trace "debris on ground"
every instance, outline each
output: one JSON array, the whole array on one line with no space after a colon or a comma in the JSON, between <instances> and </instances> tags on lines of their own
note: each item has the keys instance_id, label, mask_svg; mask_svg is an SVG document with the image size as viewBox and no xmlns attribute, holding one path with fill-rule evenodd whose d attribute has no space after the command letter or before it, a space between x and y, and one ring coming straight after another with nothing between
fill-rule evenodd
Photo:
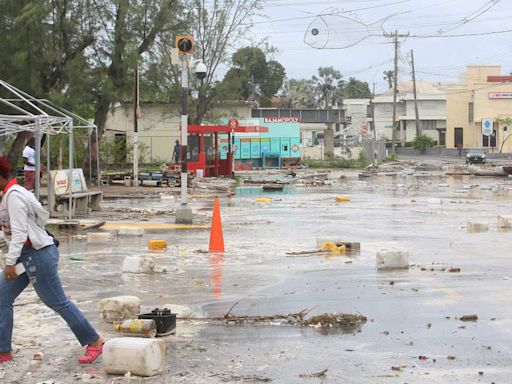
<instances>
[{"instance_id":1,"label":"debris on ground","mask_svg":"<svg viewBox=\"0 0 512 384\"><path fill-rule=\"evenodd\" d=\"M475 314L471 314L473 315L465 315L460 317L459 320L462 321L476 321L478 320L478 316Z\"/></svg>"},{"instance_id":2,"label":"debris on ground","mask_svg":"<svg viewBox=\"0 0 512 384\"><path fill-rule=\"evenodd\" d=\"M302 378L321 378L325 377L327 372L328 372L328 369L324 369L324 370L315 373L305 374L300 374L299 377Z\"/></svg>"},{"instance_id":3,"label":"debris on ground","mask_svg":"<svg viewBox=\"0 0 512 384\"><path fill-rule=\"evenodd\" d=\"M361 325L366 323L367 319L365 316L358 314L338 314L334 313L330 314L326 313L325 314L314 316L308 319L303 321L302 325L311 326L315 326L319 325L324 328L343 327L352 327Z\"/></svg>"},{"instance_id":4,"label":"debris on ground","mask_svg":"<svg viewBox=\"0 0 512 384\"><path fill-rule=\"evenodd\" d=\"M226 382L234 382L238 381L247 382L271 382L272 380L271 378L260 376L252 375L248 376L242 375L236 375L228 373L220 373L216 374L213 374L209 376L212 377L216 377L220 379L221 381Z\"/></svg>"},{"instance_id":5,"label":"debris on ground","mask_svg":"<svg viewBox=\"0 0 512 384\"><path fill-rule=\"evenodd\" d=\"M452 267L453 268L448 269L448 272L453 273L457 273L461 271L461 269L460 268L456 268Z\"/></svg>"}]
</instances>

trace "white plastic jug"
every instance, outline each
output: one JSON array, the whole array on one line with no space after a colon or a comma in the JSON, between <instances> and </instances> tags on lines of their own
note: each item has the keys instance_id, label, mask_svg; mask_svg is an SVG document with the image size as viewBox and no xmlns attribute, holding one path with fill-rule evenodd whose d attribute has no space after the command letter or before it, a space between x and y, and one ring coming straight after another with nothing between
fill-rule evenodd
<instances>
[{"instance_id":1,"label":"white plastic jug","mask_svg":"<svg viewBox=\"0 0 512 384\"><path fill-rule=\"evenodd\" d=\"M105 321L111 323L115 321L121 321L130 318L136 318L140 313L140 299L135 296L117 296L114 297L102 299L99 304L100 317Z\"/></svg>"},{"instance_id":2,"label":"white plastic jug","mask_svg":"<svg viewBox=\"0 0 512 384\"><path fill-rule=\"evenodd\" d=\"M405 269L409 268L409 251L405 249L395 248L393 249L383 249L377 252L376 257L377 270L396 269Z\"/></svg>"},{"instance_id":3,"label":"white plastic jug","mask_svg":"<svg viewBox=\"0 0 512 384\"><path fill-rule=\"evenodd\" d=\"M144 273L146 274L153 273L155 268L155 259L150 256L127 256L124 260L122 267L122 272L127 273Z\"/></svg>"},{"instance_id":4,"label":"white plastic jug","mask_svg":"<svg viewBox=\"0 0 512 384\"><path fill-rule=\"evenodd\" d=\"M165 370L166 343L160 339L148 339L128 337L123 338L115 338L108 341L104 344L102 358L104 370L109 374L115 374L122 375L128 372L134 375L139 376L151 377L161 373Z\"/></svg>"}]
</instances>

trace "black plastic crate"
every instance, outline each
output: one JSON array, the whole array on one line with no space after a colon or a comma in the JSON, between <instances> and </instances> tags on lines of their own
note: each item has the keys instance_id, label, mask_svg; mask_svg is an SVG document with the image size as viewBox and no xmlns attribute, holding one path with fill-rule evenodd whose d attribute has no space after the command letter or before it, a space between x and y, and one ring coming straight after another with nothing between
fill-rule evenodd
<instances>
[{"instance_id":1,"label":"black plastic crate","mask_svg":"<svg viewBox=\"0 0 512 384\"><path fill-rule=\"evenodd\" d=\"M176 330L176 314L171 313L170 309L162 309L156 308L150 313L142 314L137 317L140 319L151 319L155 321L157 328L157 332L156 336L161 337L166 336L171 334L175 334Z\"/></svg>"}]
</instances>

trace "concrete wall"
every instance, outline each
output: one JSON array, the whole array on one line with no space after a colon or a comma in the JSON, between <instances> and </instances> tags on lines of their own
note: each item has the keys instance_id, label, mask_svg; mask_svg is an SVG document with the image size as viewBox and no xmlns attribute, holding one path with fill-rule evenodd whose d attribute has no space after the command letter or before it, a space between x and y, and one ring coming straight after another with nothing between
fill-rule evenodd
<instances>
[{"instance_id":1,"label":"concrete wall","mask_svg":"<svg viewBox=\"0 0 512 384\"><path fill-rule=\"evenodd\" d=\"M460 78L468 82L449 86L447 90L447 147L454 147L454 141L455 127L463 128L464 147L469 148L483 146L481 122L483 118L489 118L495 120L499 118L512 117L512 99L489 99L489 92L512 92L512 83L486 83L487 76L500 74L500 66L470 66L465 74ZM502 143L512 132L512 127L508 127L506 132L504 126L500 126L495 121L496 136L496 147L490 151L499 151ZM503 152L512 152L512 139L508 139L503 148ZM474 104L474 122L469 121L469 102Z\"/></svg>"},{"instance_id":2,"label":"concrete wall","mask_svg":"<svg viewBox=\"0 0 512 384\"><path fill-rule=\"evenodd\" d=\"M139 142L141 143L142 162L162 162L171 160L175 140L179 140L180 134L181 115L177 106L171 104L159 103L141 105L141 117L138 121ZM121 104L114 107L109 114L106 123L106 139L112 138L117 134L122 134L126 135L127 148L131 148L133 144L133 108L131 104ZM217 123L222 117L235 118L250 118L251 114L251 104L234 102L234 103L219 104L212 110L211 117Z\"/></svg>"}]
</instances>

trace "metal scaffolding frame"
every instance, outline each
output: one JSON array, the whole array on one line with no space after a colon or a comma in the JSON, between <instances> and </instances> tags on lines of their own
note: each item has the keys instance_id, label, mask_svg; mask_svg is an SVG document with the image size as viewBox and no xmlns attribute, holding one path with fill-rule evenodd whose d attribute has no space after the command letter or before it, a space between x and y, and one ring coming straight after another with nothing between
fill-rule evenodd
<instances>
[{"instance_id":1,"label":"metal scaffolding frame","mask_svg":"<svg viewBox=\"0 0 512 384\"><path fill-rule=\"evenodd\" d=\"M45 99L38 99L0 79L0 108L2 112L9 111L5 114L0 114L0 138L22 132L30 132L34 134L36 145L35 195L39 199L40 193L41 147L41 141L42 135L47 134L47 169L50 173L50 159L51 135L67 134L69 147L69 176L68 180L69 192L69 219L73 217L72 206L72 170L74 163L74 130L79 129L87 129L89 140L88 146L89 152L89 182L91 182L91 172L92 168L90 136L93 130L96 134L96 163L98 187L100 187L100 177L98 131L97 126L75 114ZM48 194L54 193L50 185L50 177L48 173Z\"/></svg>"}]
</instances>

